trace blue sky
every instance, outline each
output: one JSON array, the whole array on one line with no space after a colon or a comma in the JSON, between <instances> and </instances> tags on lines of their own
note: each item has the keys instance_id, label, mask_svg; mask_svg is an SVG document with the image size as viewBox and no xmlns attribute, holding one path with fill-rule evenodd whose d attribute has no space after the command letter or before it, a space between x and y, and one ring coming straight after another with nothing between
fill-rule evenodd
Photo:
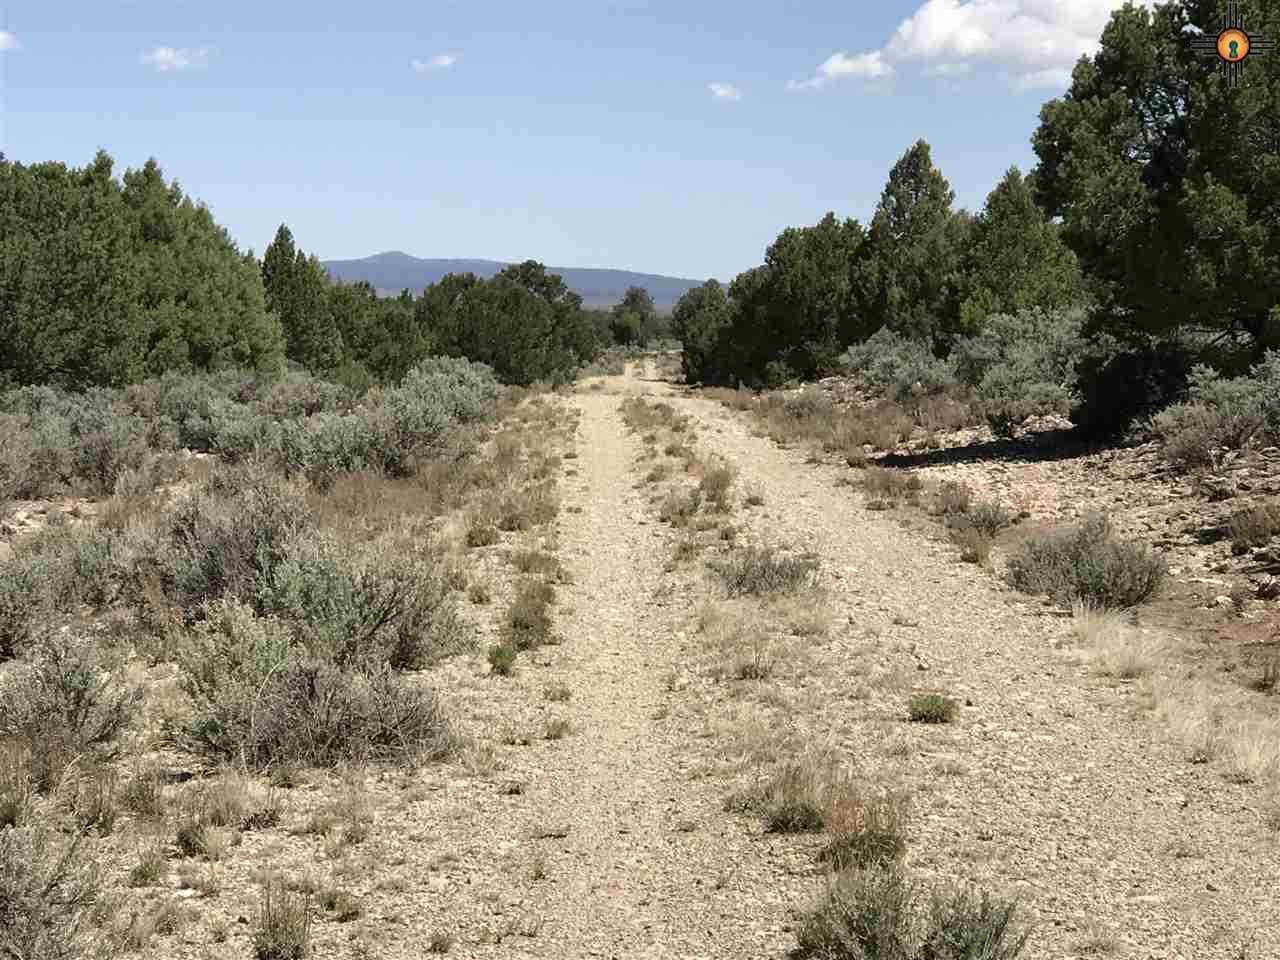
<instances>
[{"instance_id":1,"label":"blue sky","mask_svg":"<svg viewBox=\"0 0 1280 960\"><path fill-rule=\"evenodd\" d=\"M827 211L868 220L893 162L916 138L927 138L961 205L976 208L1010 164L1033 165L1029 139L1044 101L1063 92L1073 60L1094 47L1113 0L946 0L744 3L740 0L516 2L270 2L167 0L12 4L0 13L0 148L11 160L85 163L102 147L125 169L154 156L188 193L205 202L241 245L260 253L283 220L304 248L325 258L356 257L394 248L425 257L534 258L553 265L610 267L724 280L760 262L765 246L786 226L812 224Z\"/></svg>"}]
</instances>

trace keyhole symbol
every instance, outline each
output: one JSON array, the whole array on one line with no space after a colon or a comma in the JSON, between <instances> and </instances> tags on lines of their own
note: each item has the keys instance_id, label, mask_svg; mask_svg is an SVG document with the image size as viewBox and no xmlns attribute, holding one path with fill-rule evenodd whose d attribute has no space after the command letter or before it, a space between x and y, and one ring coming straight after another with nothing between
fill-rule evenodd
<instances>
[{"instance_id":1,"label":"keyhole symbol","mask_svg":"<svg viewBox=\"0 0 1280 960\"><path fill-rule=\"evenodd\" d=\"M1238 58L1238 53L1239 41L1232 40L1229 44L1230 51L1229 55L1229 59L1234 60Z\"/></svg>"}]
</instances>

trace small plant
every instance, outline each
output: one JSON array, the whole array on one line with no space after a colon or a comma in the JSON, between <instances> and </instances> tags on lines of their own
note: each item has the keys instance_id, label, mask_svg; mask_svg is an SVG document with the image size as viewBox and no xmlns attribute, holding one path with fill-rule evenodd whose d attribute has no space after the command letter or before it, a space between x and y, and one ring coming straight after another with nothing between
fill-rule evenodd
<instances>
[{"instance_id":1,"label":"small plant","mask_svg":"<svg viewBox=\"0 0 1280 960\"><path fill-rule=\"evenodd\" d=\"M559 740L569 735L572 731L572 723L566 718L559 717L548 720L545 726L543 735L544 739L551 741Z\"/></svg>"},{"instance_id":2,"label":"small plant","mask_svg":"<svg viewBox=\"0 0 1280 960\"><path fill-rule=\"evenodd\" d=\"M287 891L270 883L264 888L262 905L253 939L255 960L304 960L310 953L311 920L308 895Z\"/></svg>"},{"instance_id":3,"label":"small plant","mask_svg":"<svg viewBox=\"0 0 1280 960\"><path fill-rule=\"evenodd\" d=\"M473 604L480 605L486 605L492 601L492 594L489 586L485 581L476 580L471 582L467 590L467 597Z\"/></svg>"},{"instance_id":4,"label":"small plant","mask_svg":"<svg viewBox=\"0 0 1280 960\"><path fill-rule=\"evenodd\" d=\"M151 845L140 851L138 863L130 870L129 881L131 886L151 886L157 884L165 872L166 864L163 848L158 845Z\"/></svg>"},{"instance_id":5,"label":"small plant","mask_svg":"<svg viewBox=\"0 0 1280 960\"><path fill-rule=\"evenodd\" d=\"M818 860L838 871L854 868L860 869L895 862L901 858L906 849L904 833L905 809L901 799L890 797L867 800L850 794L826 816L826 825L833 838L819 853Z\"/></svg>"},{"instance_id":6,"label":"small plant","mask_svg":"<svg viewBox=\"0 0 1280 960\"><path fill-rule=\"evenodd\" d=\"M427 942L427 952L431 954L448 954L454 945L454 938L449 934L444 932L436 931L429 936Z\"/></svg>"},{"instance_id":7,"label":"small plant","mask_svg":"<svg viewBox=\"0 0 1280 960\"><path fill-rule=\"evenodd\" d=\"M514 645L504 642L502 643L495 643L490 646L487 657L493 674L499 676L510 676L513 672L517 655L517 651Z\"/></svg>"},{"instance_id":8,"label":"small plant","mask_svg":"<svg viewBox=\"0 0 1280 960\"><path fill-rule=\"evenodd\" d=\"M552 625L550 609L555 593L551 585L535 578L518 581L512 602L508 609L503 627L504 639L518 650L533 650L552 639Z\"/></svg>"},{"instance_id":9,"label":"small plant","mask_svg":"<svg viewBox=\"0 0 1280 960\"><path fill-rule=\"evenodd\" d=\"M702 496L711 507L718 512L724 513L730 511L732 507L730 496L736 472L732 465L727 463L718 463L707 470L700 481L698 488Z\"/></svg>"},{"instance_id":10,"label":"small plant","mask_svg":"<svg viewBox=\"0 0 1280 960\"><path fill-rule=\"evenodd\" d=\"M819 561L808 557L779 556L773 549L750 547L730 555L727 559L710 562L710 566L722 579L730 596L741 595L764 595L797 591L815 585Z\"/></svg>"},{"instance_id":11,"label":"small plant","mask_svg":"<svg viewBox=\"0 0 1280 960\"><path fill-rule=\"evenodd\" d=\"M908 712L910 721L929 724L943 724L952 722L958 712L958 704L953 700L939 693L923 693L912 696L908 705Z\"/></svg>"},{"instance_id":12,"label":"small plant","mask_svg":"<svg viewBox=\"0 0 1280 960\"><path fill-rule=\"evenodd\" d=\"M684 527L697 512L701 504L702 498L702 490L697 488L683 492L672 491L663 502L659 509L659 519L663 522L668 523L675 527Z\"/></svg>"},{"instance_id":13,"label":"small plant","mask_svg":"<svg viewBox=\"0 0 1280 960\"><path fill-rule=\"evenodd\" d=\"M543 691L544 698L553 702L567 702L571 697L571 693L570 689L566 684L560 683L554 683L546 686Z\"/></svg>"},{"instance_id":14,"label":"small plant","mask_svg":"<svg viewBox=\"0 0 1280 960\"><path fill-rule=\"evenodd\" d=\"M963 529L954 529L949 533L952 540L960 549L962 562L986 565L989 559L993 542L992 537L986 531L976 528L967 528Z\"/></svg>"}]
</instances>

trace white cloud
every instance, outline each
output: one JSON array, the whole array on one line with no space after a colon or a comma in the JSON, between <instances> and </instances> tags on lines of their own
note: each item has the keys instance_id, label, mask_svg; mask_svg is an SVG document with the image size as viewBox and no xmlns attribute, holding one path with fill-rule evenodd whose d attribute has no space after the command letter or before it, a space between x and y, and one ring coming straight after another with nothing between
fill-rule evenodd
<instances>
[{"instance_id":1,"label":"white cloud","mask_svg":"<svg viewBox=\"0 0 1280 960\"><path fill-rule=\"evenodd\" d=\"M202 68L207 66L210 52L209 48L176 48L159 46L141 55L141 62L154 67L158 72L167 72L192 68Z\"/></svg>"},{"instance_id":2,"label":"white cloud","mask_svg":"<svg viewBox=\"0 0 1280 960\"><path fill-rule=\"evenodd\" d=\"M821 90L834 81L845 78L855 78L865 80L886 80L894 74L894 67L885 60L880 50L852 56L842 52L834 54L820 65L815 76L803 81L790 81L787 88L794 91L812 91Z\"/></svg>"},{"instance_id":3,"label":"white cloud","mask_svg":"<svg viewBox=\"0 0 1280 960\"><path fill-rule=\"evenodd\" d=\"M982 65L998 68L1015 89L1066 86L1076 60L1096 51L1100 35L1113 10L1121 6L1124 0L926 0L896 29L883 49L851 57L838 53L819 66L815 76L805 81L788 83L788 89L821 89L841 77L889 77L897 65L913 61L922 62L926 75L953 76ZM882 65L884 72L872 75L864 71Z\"/></svg>"},{"instance_id":4,"label":"white cloud","mask_svg":"<svg viewBox=\"0 0 1280 960\"><path fill-rule=\"evenodd\" d=\"M0 51L20 49L20 44L14 34L6 31L0 31Z\"/></svg>"},{"instance_id":5,"label":"white cloud","mask_svg":"<svg viewBox=\"0 0 1280 960\"><path fill-rule=\"evenodd\" d=\"M461 57L455 54L441 53L427 61L413 60L412 65L414 71L420 73L449 68L455 65Z\"/></svg>"},{"instance_id":6,"label":"white cloud","mask_svg":"<svg viewBox=\"0 0 1280 960\"><path fill-rule=\"evenodd\" d=\"M743 97L743 91L731 84L716 82L712 82L708 86L714 99L728 101L740 101Z\"/></svg>"}]
</instances>

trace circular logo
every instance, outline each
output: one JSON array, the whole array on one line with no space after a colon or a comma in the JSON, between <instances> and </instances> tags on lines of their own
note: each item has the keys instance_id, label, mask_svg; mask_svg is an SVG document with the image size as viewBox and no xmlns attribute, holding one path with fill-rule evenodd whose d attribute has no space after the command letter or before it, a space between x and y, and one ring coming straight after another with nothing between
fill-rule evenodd
<instances>
[{"instance_id":1,"label":"circular logo","mask_svg":"<svg viewBox=\"0 0 1280 960\"><path fill-rule=\"evenodd\" d=\"M1248 35L1242 30L1235 27L1222 32L1217 39L1217 52L1223 60L1234 63L1243 60L1249 51L1250 43Z\"/></svg>"}]
</instances>

